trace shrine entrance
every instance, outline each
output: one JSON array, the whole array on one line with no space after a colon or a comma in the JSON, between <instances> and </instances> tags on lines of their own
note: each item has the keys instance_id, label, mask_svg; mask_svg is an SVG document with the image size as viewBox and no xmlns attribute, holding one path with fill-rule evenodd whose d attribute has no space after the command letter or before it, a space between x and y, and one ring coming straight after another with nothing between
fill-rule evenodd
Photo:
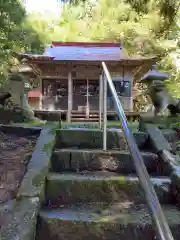
<instances>
[{"instance_id":1,"label":"shrine entrance","mask_svg":"<svg viewBox=\"0 0 180 240\"><path fill-rule=\"evenodd\" d=\"M70 108L73 112L77 112L85 114L88 119L90 113L99 112L99 101L100 93L99 84L99 80L91 79L87 78L85 79L81 79L75 78L77 79L71 79L72 83L72 92L70 92L71 96L70 96L72 107ZM42 84L42 93L43 97L42 102L42 108L46 110L55 110L68 111L68 79L43 79ZM131 99L131 86L130 81L125 81L119 78L113 77L113 81L118 94L124 106L125 110L129 108L130 103ZM108 86L107 97L107 110L113 112L111 111L115 111L113 100Z\"/></svg>"},{"instance_id":2,"label":"shrine entrance","mask_svg":"<svg viewBox=\"0 0 180 240\"><path fill-rule=\"evenodd\" d=\"M48 79L43 79L42 84L42 93L43 97L42 104L42 108L48 110L50 109L55 110L67 110L68 108L68 84L67 79L52 79L54 80Z\"/></svg>"},{"instance_id":3,"label":"shrine entrance","mask_svg":"<svg viewBox=\"0 0 180 240\"><path fill-rule=\"evenodd\" d=\"M73 80L73 91L72 106L72 110L75 111L83 113L85 113L87 118L88 116L89 118L89 113L93 111L98 111L99 109L99 81L97 80L93 80L86 78L88 79L81 80L83 79L79 79Z\"/></svg>"}]
</instances>

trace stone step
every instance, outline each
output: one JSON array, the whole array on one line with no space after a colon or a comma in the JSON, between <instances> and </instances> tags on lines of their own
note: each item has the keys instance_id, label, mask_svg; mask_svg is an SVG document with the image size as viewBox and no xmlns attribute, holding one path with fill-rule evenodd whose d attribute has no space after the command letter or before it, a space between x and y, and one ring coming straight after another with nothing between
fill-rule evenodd
<instances>
[{"instance_id":1,"label":"stone step","mask_svg":"<svg viewBox=\"0 0 180 240\"><path fill-rule=\"evenodd\" d=\"M85 171L83 170L92 171L96 171L105 170L113 172L117 172L123 174L132 173L136 173L135 169L131 155L129 151L119 151L115 150L105 151L96 149L94 150L67 149L66 149L56 149L53 153L51 160L51 172L78 171ZM159 157L156 154L148 152L141 152L144 160L145 165L149 173L156 175L168 175L168 169L164 163L160 161Z\"/></svg>"},{"instance_id":2,"label":"stone step","mask_svg":"<svg viewBox=\"0 0 180 240\"><path fill-rule=\"evenodd\" d=\"M133 205L131 202L124 202L116 203L108 206L100 204L84 205L76 206L78 205L63 206L55 210L45 210L40 212L40 221L37 230L37 239L50 240L84 240L85 237L88 240L112 240L110 239L117 240L151 240L157 237L154 230L152 228L152 220L146 205ZM166 218L172 231L175 240L180 240L180 212L174 207L170 205L164 205L163 210Z\"/></svg>"},{"instance_id":3,"label":"stone step","mask_svg":"<svg viewBox=\"0 0 180 240\"><path fill-rule=\"evenodd\" d=\"M173 142L177 140L178 139L177 132L175 130L169 129L166 129L162 130L164 136L169 142Z\"/></svg>"},{"instance_id":4,"label":"stone step","mask_svg":"<svg viewBox=\"0 0 180 240\"><path fill-rule=\"evenodd\" d=\"M82 203L97 202L101 202L107 203L117 201L125 201L142 204L146 202L143 191L141 190L139 182L138 177L134 176L127 176L109 173L110 172L93 172L89 173L79 174L75 173L55 174L50 173L47 179L46 192L46 200L45 205L51 207L58 207L63 204ZM157 178L153 177L151 180L155 188L157 194L161 203L171 203L171 198L170 189L171 183L170 179L165 177Z\"/></svg>"},{"instance_id":5,"label":"stone step","mask_svg":"<svg viewBox=\"0 0 180 240\"><path fill-rule=\"evenodd\" d=\"M94 118L90 117L92 118L80 117L74 117L74 116L71 118L72 122L98 122L99 120L99 118Z\"/></svg>"},{"instance_id":6,"label":"stone step","mask_svg":"<svg viewBox=\"0 0 180 240\"><path fill-rule=\"evenodd\" d=\"M75 129L71 128L73 129L60 129L56 131L56 148L69 148L74 147L82 149L102 149L103 147L103 131L99 129L86 129L78 128L80 129ZM114 149L123 150L128 149L128 147L122 130L120 129L107 129L107 148L110 149ZM143 132L137 132L133 134L139 148L142 149L147 144L148 138L148 134Z\"/></svg>"}]
</instances>

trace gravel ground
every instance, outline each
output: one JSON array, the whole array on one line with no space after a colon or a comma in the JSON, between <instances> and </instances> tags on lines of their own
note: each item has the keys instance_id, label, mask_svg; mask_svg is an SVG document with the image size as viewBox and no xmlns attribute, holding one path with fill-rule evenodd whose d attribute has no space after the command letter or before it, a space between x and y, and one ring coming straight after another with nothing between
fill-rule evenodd
<instances>
[{"instance_id":1,"label":"gravel ground","mask_svg":"<svg viewBox=\"0 0 180 240\"><path fill-rule=\"evenodd\" d=\"M20 184L23 177L26 171L26 167L30 159L33 150L36 143L37 136L33 136L21 137L15 135L7 134L0 132L0 204L6 202L15 198Z\"/></svg>"}]
</instances>

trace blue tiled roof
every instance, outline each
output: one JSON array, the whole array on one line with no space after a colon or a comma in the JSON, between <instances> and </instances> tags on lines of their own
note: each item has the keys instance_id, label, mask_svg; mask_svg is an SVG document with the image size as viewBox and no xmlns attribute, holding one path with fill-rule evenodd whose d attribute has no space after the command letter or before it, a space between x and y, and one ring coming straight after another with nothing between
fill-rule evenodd
<instances>
[{"instance_id":1,"label":"blue tiled roof","mask_svg":"<svg viewBox=\"0 0 180 240\"><path fill-rule=\"evenodd\" d=\"M121 59L122 53L122 49L119 47L108 47L104 46L100 47L92 47L74 46L57 46L53 47L50 47L46 48L44 53L43 55L47 56L54 57L54 60L62 60L72 61L70 60L79 61L118 61Z\"/></svg>"}]
</instances>

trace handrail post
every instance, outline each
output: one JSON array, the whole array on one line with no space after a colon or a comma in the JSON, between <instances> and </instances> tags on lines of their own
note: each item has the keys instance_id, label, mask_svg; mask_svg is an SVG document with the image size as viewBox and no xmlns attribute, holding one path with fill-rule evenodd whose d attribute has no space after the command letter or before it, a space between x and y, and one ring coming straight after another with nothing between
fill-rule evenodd
<instances>
[{"instance_id":1,"label":"handrail post","mask_svg":"<svg viewBox=\"0 0 180 240\"><path fill-rule=\"evenodd\" d=\"M102 128L102 110L103 104L102 106L103 98L103 86L102 79L103 81L102 76L102 75L101 73L99 80L99 126L101 130Z\"/></svg>"},{"instance_id":2,"label":"handrail post","mask_svg":"<svg viewBox=\"0 0 180 240\"><path fill-rule=\"evenodd\" d=\"M103 91L103 106L104 104L103 111L103 150L106 151L107 149L107 78L104 73L103 71L103 86L104 84Z\"/></svg>"},{"instance_id":3,"label":"handrail post","mask_svg":"<svg viewBox=\"0 0 180 240\"><path fill-rule=\"evenodd\" d=\"M86 88L86 118L89 118L89 111L90 113L89 106L89 80L87 77L86 81L86 85L87 83Z\"/></svg>"},{"instance_id":4,"label":"handrail post","mask_svg":"<svg viewBox=\"0 0 180 240\"><path fill-rule=\"evenodd\" d=\"M73 89L72 80L72 73L70 70L68 73L68 105L67 120L69 122L71 122L72 106L72 93Z\"/></svg>"}]
</instances>

